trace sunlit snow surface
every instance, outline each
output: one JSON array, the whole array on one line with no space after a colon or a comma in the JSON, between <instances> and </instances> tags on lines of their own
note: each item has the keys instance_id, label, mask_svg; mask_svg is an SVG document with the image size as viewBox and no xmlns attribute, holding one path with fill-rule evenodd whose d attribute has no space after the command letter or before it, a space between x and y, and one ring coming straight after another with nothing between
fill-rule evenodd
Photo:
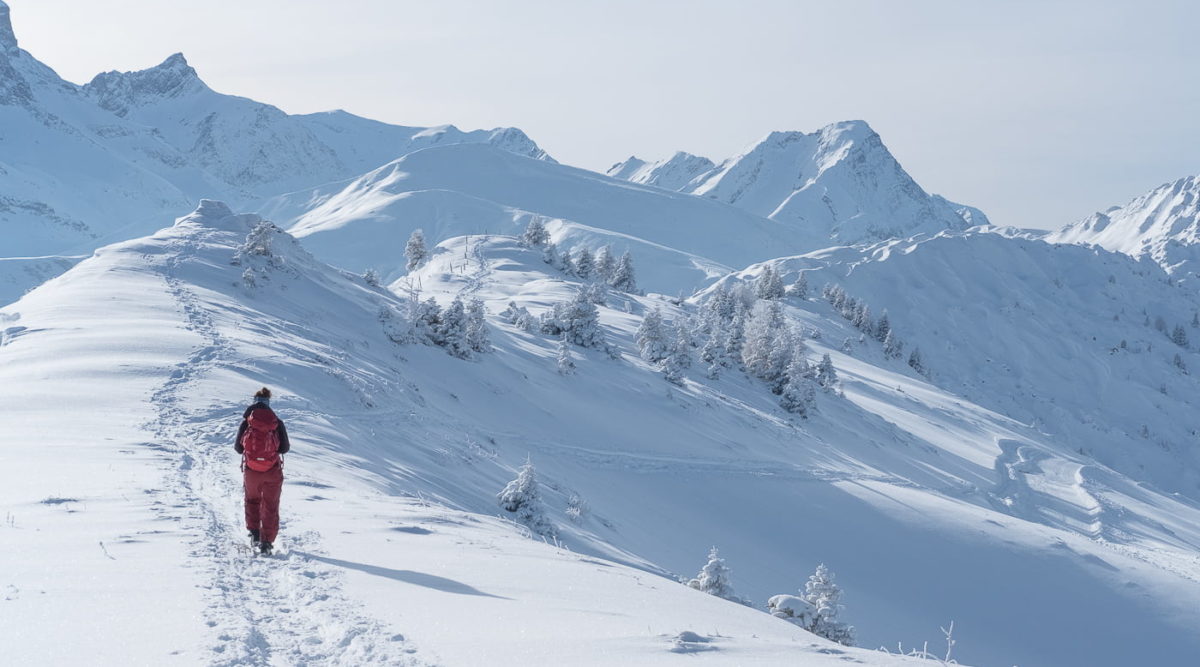
<instances>
[{"instance_id":1,"label":"sunlit snow surface","mask_svg":"<svg viewBox=\"0 0 1200 667\"><path fill-rule=\"evenodd\" d=\"M1172 495L1129 479L1058 441L1046 426L1031 428L973 402L926 381L865 345L851 356L837 350L851 329L820 301L790 302L787 312L821 334L811 351L832 353L846 396L821 395L818 415L805 422L785 415L765 388L733 371L713 382L694 369L682 388L670 385L635 355L631 335L648 305L678 311L660 298L613 295L600 320L623 359L575 349L577 374L563 377L554 370L555 341L492 320L495 351L475 361L458 361L436 348L390 341L380 311L403 308L402 298L319 262L284 233L273 236L271 258L237 253L253 221L214 203L151 238L114 245L3 310L0 390L6 410L1 495L6 509L3 623L19 639L7 648L17 662L96 662L98 656L121 656L122 663L373 662L464 664L669 664L688 658L719 664L816 664L848 657L876 664L894 658L827 644L778 619L686 589L664 574L693 575L714 543L733 568L736 589L760 605L773 593L794 593L820 561L835 570L862 647L920 644L953 619L963 663L1024 665L1174 663L1198 649L1196 494ZM481 297L494 315L512 299L536 312L577 288L507 236L453 238L397 291L419 283L424 295ZM230 441L245 397L260 384L270 385L296 444L287 462L280 558L255 561L242 548L238 471ZM498 518L494 495L528 457L537 465L550 515L563 534L560 548L526 538L522 529ZM715 639L682 656L673 638L686 629ZM954 377L954 357L928 350L935 377ZM922 322L892 311L897 328L919 340ZM572 494L588 505L579 524L564 513Z\"/></svg>"}]
</instances>

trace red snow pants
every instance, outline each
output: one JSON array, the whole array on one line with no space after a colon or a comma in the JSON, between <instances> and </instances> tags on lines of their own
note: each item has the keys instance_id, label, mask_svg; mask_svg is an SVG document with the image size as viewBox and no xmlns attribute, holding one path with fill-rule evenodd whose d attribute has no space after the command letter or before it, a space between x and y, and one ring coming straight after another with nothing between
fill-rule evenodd
<instances>
[{"instance_id":1,"label":"red snow pants","mask_svg":"<svg viewBox=\"0 0 1200 667\"><path fill-rule=\"evenodd\" d=\"M245 508L246 525L248 530L258 531L262 542L274 543L279 527L279 504L283 481L282 465L278 465L265 472L254 471L247 467L244 472Z\"/></svg>"}]
</instances>

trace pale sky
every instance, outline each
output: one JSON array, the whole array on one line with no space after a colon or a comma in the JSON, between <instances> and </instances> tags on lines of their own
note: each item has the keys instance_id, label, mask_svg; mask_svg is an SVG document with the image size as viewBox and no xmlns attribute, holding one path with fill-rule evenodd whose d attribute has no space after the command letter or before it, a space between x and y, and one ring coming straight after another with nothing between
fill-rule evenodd
<instances>
[{"instance_id":1,"label":"pale sky","mask_svg":"<svg viewBox=\"0 0 1200 667\"><path fill-rule=\"evenodd\" d=\"M295 113L341 108L374 119L409 125L455 124L464 129L516 125L562 162L601 171L631 154L655 160L682 149L718 160L736 153L771 130L812 130L842 119L866 119L924 189L983 209L997 224L1054 228L1200 169L1200 3L1179 1L1103 2L923 0L593 1L313 0L8 0L20 45L68 79L82 84L99 71L144 69L181 50L211 88L273 104Z\"/></svg>"}]
</instances>

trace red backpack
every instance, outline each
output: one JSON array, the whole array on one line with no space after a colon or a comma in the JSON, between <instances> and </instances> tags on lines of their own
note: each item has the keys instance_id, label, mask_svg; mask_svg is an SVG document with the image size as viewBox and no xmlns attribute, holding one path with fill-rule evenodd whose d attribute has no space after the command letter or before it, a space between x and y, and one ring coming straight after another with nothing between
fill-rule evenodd
<instances>
[{"instance_id":1,"label":"red backpack","mask_svg":"<svg viewBox=\"0 0 1200 667\"><path fill-rule=\"evenodd\" d=\"M244 464L253 471L264 472L270 470L279 462L279 441L277 430L279 422L272 410L264 406L253 408L247 419L248 427L243 435L242 442L244 453Z\"/></svg>"}]
</instances>

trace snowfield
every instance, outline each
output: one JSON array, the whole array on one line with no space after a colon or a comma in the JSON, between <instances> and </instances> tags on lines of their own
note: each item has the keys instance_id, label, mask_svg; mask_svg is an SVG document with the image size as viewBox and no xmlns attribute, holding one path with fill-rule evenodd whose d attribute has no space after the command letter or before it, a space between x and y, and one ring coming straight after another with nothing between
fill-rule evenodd
<instances>
[{"instance_id":1,"label":"snowfield","mask_svg":"<svg viewBox=\"0 0 1200 667\"><path fill-rule=\"evenodd\" d=\"M1171 660L1197 648L1196 501L1125 482L1120 474L1067 452L1048 435L938 388L910 370L824 345L844 338L848 325L815 300L788 304L788 315L819 333L809 350L834 356L845 396L818 396L818 414L802 421L781 411L763 384L731 370L715 381L693 372L677 387L639 358L631 339L643 311L657 305L673 320L682 311L661 297L611 294L599 320L622 359L575 347L575 375L556 372L554 339L516 329L494 316L512 299L536 312L574 293L578 284L508 237L459 237L438 246L425 266L390 292L317 261L284 231L250 234L258 219L207 201L196 213L154 236L111 246L1 311L0 390L16 418L0 437L11 464L4 468L6 627L17 628L16 659L67 663L118 655L123 662L402 664L671 664L686 657L722 664L818 664L841 657L888 665L899 658L829 643L765 613L693 591L673 580L698 570L710 545L720 546L738 592L761 607L770 595L795 592L820 561L835 570L861 647L918 645L954 619L958 657L967 664L1122 664ZM243 548L237 463L230 443L245 394L269 384L295 443L286 471L280 558L255 560ZM445 303L458 293L483 299L496 350L465 362L434 346L399 343L411 283ZM528 458L536 464L559 545L531 538L528 529L502 518L494 496ZM1091 509L1088 493L1102 493L1107 514L1144 533L1094 535L1056 515ZM53 441L33 449L49 421L60 423ZM153 608L155 622L129 625ZM675 641L686 630L707 641Z\"/></svg>"}]
</instances>

